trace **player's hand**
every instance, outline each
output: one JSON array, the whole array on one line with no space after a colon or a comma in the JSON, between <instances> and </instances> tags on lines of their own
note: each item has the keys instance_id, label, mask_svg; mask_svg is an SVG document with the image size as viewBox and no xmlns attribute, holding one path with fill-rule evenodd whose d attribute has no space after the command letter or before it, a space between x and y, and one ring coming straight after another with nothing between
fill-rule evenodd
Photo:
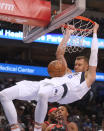
<instances>
[{"instance_id":1,"label":"player's hand","mask_svg":"<svg viewBox=\"0 0 104 131\"><path fill-rule=\"evenodd\" d=\"M66 34L71 34L75 31L75 27L72 25L68 25L68 27L66 29Z\"/></svg>"},{"instance_id":2,"label":"player's hand","mask_svg":"<svg viewBox=\"0 0 104 131\"><path fill-rule=\"evenodd\" d=\"M99 29L99 23L98 25L95 21L95 24L93 28L93 32L96 33L97 33L98 27Z\"/></svg>"}]
</instances>

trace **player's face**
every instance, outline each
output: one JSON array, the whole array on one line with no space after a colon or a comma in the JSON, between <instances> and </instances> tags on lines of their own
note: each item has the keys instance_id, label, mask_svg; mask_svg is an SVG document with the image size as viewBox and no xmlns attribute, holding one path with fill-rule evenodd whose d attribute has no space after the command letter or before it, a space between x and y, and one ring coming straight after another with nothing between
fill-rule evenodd
<instances>
[{"instance_id":1,"label":"player's face","mask_svg":"<svg viewBox=\"0 0 104 131\"><path fill-rule=\"evenodd\" d=\"M79 59L81 60L75 60L75 64L74 68L75 72L86 72L84 71L88 70L88 66L87 62L83 59Z\"/></svg>"},{"instance_id":2,"label":"player's face","mask_svg":"<svg viewBox=\"0 0 104 131\"><path fill-rule=\"evenodd\" d=\"M54 119L55 117L56 111L54 111L50 113L49 116L50 118Z\"/></svg>"},{"instance_id":3,"label":"player's face","mask_svg":"<svg viewBox=\"0 0 104 131\"><path fill-rule=\"evenodd\" d=\"M65 117L69 116L68 115L68 113L66 107L62 106L61 105L58 109L58 115Z\"/></svg>"}]
</instances>

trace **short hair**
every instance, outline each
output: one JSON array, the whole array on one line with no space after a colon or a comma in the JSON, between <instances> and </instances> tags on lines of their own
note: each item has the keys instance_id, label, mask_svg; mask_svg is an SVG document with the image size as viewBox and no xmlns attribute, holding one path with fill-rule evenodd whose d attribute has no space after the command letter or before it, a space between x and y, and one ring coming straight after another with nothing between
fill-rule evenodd
<instances>
[{"instance_id":1,"label":"short hair","mask_svg":"<svg viewBox=\"0 0 104 131\"><path fill-rule=\"evenodd\" d=\"M70 106L65 104L62 104L58 107L62 106L66 108L69 115L70 117L71 113L72 115L71 108Z\"/></svg>"},{"instance_id":2,"label":"short hair","mask_svg":"<svg viewBox=\"0 0 104 131\"><path fill-rule=\"evenodd\" d=\"M79 56L75 58L77 59L76 60L84 59L86 63L89 63L89 59L85 56Z\"/></svg>"}]
</instances>

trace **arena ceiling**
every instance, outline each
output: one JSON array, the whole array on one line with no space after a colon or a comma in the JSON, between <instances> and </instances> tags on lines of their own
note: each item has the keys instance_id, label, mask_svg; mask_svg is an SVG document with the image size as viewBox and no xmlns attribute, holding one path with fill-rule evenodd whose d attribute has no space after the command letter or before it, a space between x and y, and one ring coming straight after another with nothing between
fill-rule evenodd
<instances>
[{"instance_id":1,"label":"arena ceiling","mask_svg":"<svg viewBox=\"0 0 104 131\"><path fill-rule=\"evenodd\" d=\"M57 46L57 45L46 44L38 43L32 43L28 44L24 43L21 41L10 40L0 39L0 62L12 63L17 64L35 65L42 66L47 66L50 61L55 59L55 54ZM84 11L84 15L91 18L100 24L100 27L98 33L98 37L100 38L104 38L104 0L87 0L87 4L86 2L87 7L85 13ZM85 49L80 53L76 53L72 54L66 53L65 56L68 62L69 66L69 67L73 69L75 57L78 55L87 55L89 58L90 49ZM1 28L14 30L15 31L22 30L22 25L15 24L11 24L6 22L2 22L0 21ZM103 72L104 72L104 49L100 50L99 51L99 56L98 67L98 71ZM61 33L56 30L52 32L59 33ZM64 2L68 2L68 0L64 0ZM57 5L57 0L56 1L56 7Z\"/></svg>"}]
</instances>

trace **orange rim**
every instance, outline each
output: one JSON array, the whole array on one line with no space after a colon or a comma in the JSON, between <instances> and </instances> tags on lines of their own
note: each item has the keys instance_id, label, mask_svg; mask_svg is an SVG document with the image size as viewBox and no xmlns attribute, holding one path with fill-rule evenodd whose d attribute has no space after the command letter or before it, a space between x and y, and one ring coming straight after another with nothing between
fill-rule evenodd
<instances>
[{"instance_id":1,"label":"orange rim","mask_svg":"<svg viewBox=\"0 0 104 131\"><path fill-rule=\"evenodd\" d=\"M94 26L95 24L95 22L88 18L82 16L78 16L73 19L81 19L82 20L91 22Z\"/></svg>"},{"instance_id":2,"label":"orange rim","mask_svg":"<svg viewBox=\"0 0 104 131\"><path fill-rule=\"evenodd\" d=\"M94 26L95 24L95 22L88 18L82 16L78 16L73 19L76 19L83 20L84 21L88 21L92 23ZM92 29L86 29L88 28L85 29L75 28L71 29L74 30L74 29L78 31L86 31L87 32L91 30ZM66 24L65 24L61 26L65 28L71 27Z\"/></svg>"}]
</instances>

